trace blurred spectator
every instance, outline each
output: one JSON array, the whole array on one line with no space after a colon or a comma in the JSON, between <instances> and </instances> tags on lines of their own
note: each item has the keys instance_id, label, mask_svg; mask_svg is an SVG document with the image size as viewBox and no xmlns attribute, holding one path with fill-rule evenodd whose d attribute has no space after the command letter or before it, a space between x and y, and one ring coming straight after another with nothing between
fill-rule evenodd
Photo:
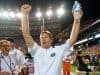
<instances>
[{"instance_id":1,"label":"blurred spectator","mask_svg":"<svg viewBox=\"0 0 100 75\"><path fill-rule=\"evenodd\" d=\"M14 55L15 56L17 60L17 65L18 63L19 67L21 67L25 58L24 53L23 53L19 50L16 48L16 43L14 39L12 38L7 38L8 41L10 41L10 45L11 51L10 49L9 55Z\"/></svg>"},{"instance_id":2,"label":"blurred spectator","mask_svg":"<svg viewBox=\"0 0 100 75\"><path fill-rule=\"evenodd\" d=\"M1 40L0 43L0 51L1 49L0 56L0 75L16 75L14 73L16 72L17 62L16 63L16 58L13 57L15 56L9 55L9 51L11 50L10 47L10 42L6 40Z\"/></svg>"},{"instance_id":3,"label":"blurred spectator","mask_svg":"<svg viewBox=\"0 0 100 75\"><path fill-rule=\"evenodd\" d=\"M22 47L18 47L18 51L19 49L25 56L28 52L28 51L26 47L24 46L20 46Z\"/></svg>"},{"instance_id":4,"label":"blurred spectator","mask_svg":"<svg viewBox=\"0 0 100 75\"><path fill-rule=\"evenodd\" d=\"M82 54L82 51L78 51L78 54L76 58L78 61L78 67L79 75L89 75L89 72L92 70L88 69L89 60L86 58L87 57Z\"/></svg>"},{"instance_id":5,"label":"blurred spectator","mask_svg":"<svg viewBox=\"0 0 100 75\"><path fill-rule=\"evenodd\" d=\"M21 73L21 75L34 75L34 60L30 53L27 53L25 57L25 59Z\"/></svg>"}]
</instances>

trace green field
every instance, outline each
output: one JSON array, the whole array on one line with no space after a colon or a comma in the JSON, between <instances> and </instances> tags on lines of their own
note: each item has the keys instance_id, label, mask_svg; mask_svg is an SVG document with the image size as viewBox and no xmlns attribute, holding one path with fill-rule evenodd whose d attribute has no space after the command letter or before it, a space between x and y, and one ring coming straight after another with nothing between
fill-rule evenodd
<instances>
[{"instance_id":1,"label":"green field","mask_svg":"<svg viewBox=\"0 0 100 75\"><path fill-rule=\"evenodd\" d=\"M77 70L77 66L76 65L72 65L71 67L71 71L74 73L78 73L76 72ZM100 72L92 72L94 73L90 73L90 75L100 75Z\"/></svg>"}]
</instances>

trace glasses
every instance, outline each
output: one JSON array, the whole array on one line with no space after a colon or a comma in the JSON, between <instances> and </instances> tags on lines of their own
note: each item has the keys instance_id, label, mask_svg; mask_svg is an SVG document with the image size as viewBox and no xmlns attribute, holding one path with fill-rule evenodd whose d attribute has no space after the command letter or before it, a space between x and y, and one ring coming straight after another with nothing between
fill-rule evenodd
<instances>
[{"instance_id":1,"label":"glasses","mask_svg":"<svg viewBox=\"0 0 100 75\"><path fill-rule=\"evenodd\" d=\"M11 47L8 45L2 45L2 47Z\"/></svg>"}]
</instances>

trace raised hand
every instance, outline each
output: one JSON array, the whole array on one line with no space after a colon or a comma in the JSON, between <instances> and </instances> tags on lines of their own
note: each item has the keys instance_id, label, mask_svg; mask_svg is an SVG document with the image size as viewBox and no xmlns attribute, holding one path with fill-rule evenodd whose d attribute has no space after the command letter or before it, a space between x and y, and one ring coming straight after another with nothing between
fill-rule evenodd
<instances>
[{"instance_id":1,"label":"raised hand","mask_svg":"<svg viewBox=\"0 0 100 75\"><path fill-rule=\"evenodd\" d=\"M27 4L24 4L23 6L22 4L21 11L23 14L29 14L32 8L31 5Z\"/></svg>"},{"instance_id":2,"label":"raised hand","mask_svg":"<svg viewBox=\"0 0 100 75\"><path fill-rule=\"evenodd\" d=\"M76 11L72 10L72 11L74 18L75 19L80 20L82 18L83 14L82 7L80 7L78 11Z\"/></svg>"}]
</instances>

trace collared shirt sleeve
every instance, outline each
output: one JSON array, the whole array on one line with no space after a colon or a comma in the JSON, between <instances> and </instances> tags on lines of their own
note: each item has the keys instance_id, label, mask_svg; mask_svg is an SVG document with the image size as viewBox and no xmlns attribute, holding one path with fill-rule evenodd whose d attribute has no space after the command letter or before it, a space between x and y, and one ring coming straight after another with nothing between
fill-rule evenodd
<instances>
[{"instance_id":1,"label":"collared shirt sleeve","mask_svg":"<svg viewBox=\"0 0 100 75\"><path fill-rule=\"evenodd\" d=\"M69 49L70 49L70 44L68 39L65 43L60 46L63 51L65 51Z\"/></svg>"},{"instance_id":2,"label":"collared shirt sleeve","mask_svg":"<svg viewBox=\"0 0 100 75\"><path fill-rule=\"evenodd\" d=\"M63 60L65 60L71 53L72 51L73 53L73 46L68 49L70 50L66 50L63 55Z\"/></svg>"},{"instance_id":3,"label":"collared shirt sleeve","mask_svg":"<svg viewBox=\"0 0 100 75\"><path fill-rule=\"evenodd\" d=\"M62 54L63 57L68 56L72 51L72 47L71 47L68 39L65 43L60 46L60 49L63 51Z\"/></svg>"},{"instance_id":4,"label":"collared shirt sleeve","mask_svg":"<svg viewBox=\"0 0 100 75\"><path fill-rule=\"evenodd\" d=\"M39 47L39 45L35 42L32 48L28 48L28 52L32 54L33 57L37 51Z\"/></svg>"}]
</instances>

